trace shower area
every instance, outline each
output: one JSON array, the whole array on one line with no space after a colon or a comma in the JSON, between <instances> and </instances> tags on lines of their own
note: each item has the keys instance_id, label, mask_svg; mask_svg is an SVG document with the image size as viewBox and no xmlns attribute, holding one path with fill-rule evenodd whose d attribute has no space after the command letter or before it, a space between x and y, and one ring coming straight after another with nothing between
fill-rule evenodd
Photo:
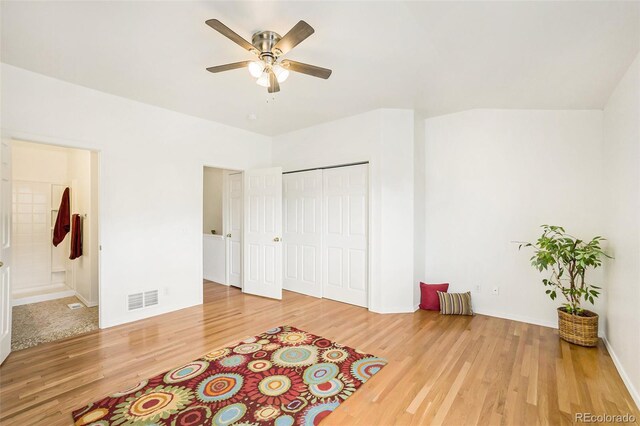
<instances>
[{"instance_id":1,"label":"shower area","mask_svg":"<svg viewBox=\"0 0 640 426\"><path fill-rule=\"evenodd\" d=\"M13 309L12 348L18 350L90 331L98 328L98 204L98 160L96 152L20 141L12 141L12 235L13 247L12 300Z\"/></svg>"}]
</instances>

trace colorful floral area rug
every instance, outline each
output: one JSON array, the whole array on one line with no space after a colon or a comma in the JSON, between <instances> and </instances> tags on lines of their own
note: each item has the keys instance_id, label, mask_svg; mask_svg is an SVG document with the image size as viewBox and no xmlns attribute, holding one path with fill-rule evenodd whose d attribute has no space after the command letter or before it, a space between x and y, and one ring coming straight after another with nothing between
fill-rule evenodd
<instances>
[{"instance_id":1,"label":"colorful floral area rug","mask_svg":"<svg viewBox=\"0 0 640 426\"><path fill-rule=\"evenodd\" d=\"M129 389L117 393L72 412L76 425L106 426L161 425L183 426L192 425L255 425L266 426L317 425L387 363L385 359L373 356L289 326L282 326L228 347L214 351L197 360L144 381Z\"/></svg>"}]
</instances>

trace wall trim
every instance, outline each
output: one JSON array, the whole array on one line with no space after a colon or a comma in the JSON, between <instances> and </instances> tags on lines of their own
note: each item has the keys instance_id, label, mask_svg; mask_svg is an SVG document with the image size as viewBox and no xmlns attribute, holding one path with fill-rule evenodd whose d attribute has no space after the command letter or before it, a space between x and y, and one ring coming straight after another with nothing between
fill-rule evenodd
<instances>
[{"instance_id":1,"label":"wall trim","mask_svg":"<svg viewBox=\"0 0 640 426\"><path fill-rule=\"evenodd\" d=\"M98 303L96 302L90 302L86 299L78 292L76 290L75 295L86 307L94 307L98 306Z\"/></svg>"},{"instance_id":2,"label":"wall trim","mask_svg":"<svg viewBox=\"0 0 640 426\"><path fill-rule=\"evenodd\" d=\"M621 362L617 356L610 343L603 335L602 339L617 370L625 385L636 405L636 408L640 407L640 394L631 381L624 368Z\"/></svg>"},{"instance_id":3,"label":"wall trim","mask_svg":"<svg viewBox=\"0 0 640 426\"><path fill-rule=\"evenodd\" d=\"M51 286L54 290L50 292L42 294L37 294L29 296L22 296L14 293L12 296L13 298L11 302L12 307L28 304L36 303L74 296L77 293L73 290L64 285L64 286ZM59 287L61 288L56 292L56 289Z\"/></svg>"},{"instance_id":4,"label":"wall trim","mask_svg":"<svg viewBox=\"0 0 640 426\"><path fill-rule=\"evenodd\" d=\"M489 310L480 309L478 310L474 309L474 313L493 317L511 320L535 325L557 329L557 321L552 321L542 320L525 316L511 314Z\"/></svg>"},{"instance_id":5,"label":"wall trim","mask_svg":"<svg viewBox=\"0 0 640 426\"><path fill-rule=\"evenodd\" d=\"M375 308L371 307L370 306L369 311L380 314L396 314L413 313L418 309L412 306L410 307L402 306L404 307L386 307L383 309Z\"/></svg>"}]
</instances>

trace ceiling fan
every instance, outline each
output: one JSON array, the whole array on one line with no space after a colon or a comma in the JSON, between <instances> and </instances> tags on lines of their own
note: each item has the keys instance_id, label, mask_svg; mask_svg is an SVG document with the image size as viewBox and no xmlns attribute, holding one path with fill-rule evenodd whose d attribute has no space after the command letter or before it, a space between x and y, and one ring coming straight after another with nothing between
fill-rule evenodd
<instances>
[{"instance_id":1,"label":"ceiling fan","mask_svg":"<svg viewBox=\"0 0 640 426\"><path fill-rule=\"evenodd\" d=\"M247 67L251 75L256 79L257 84L267 88L269 93L274 93L280 91L280 84L288 78L290 70L320 78L328 79L333 70L286 59L280 61L280 57L286 54L297 45L314 33L314 29L304 21L300 21L287 33L282 37L274 31L261 31L253 34L251 44L217 19L208 19L206 24L250 52L258 56L259 60L237 62L206 68L210 72L215 73Z\"/></svg>"}]
</instances>

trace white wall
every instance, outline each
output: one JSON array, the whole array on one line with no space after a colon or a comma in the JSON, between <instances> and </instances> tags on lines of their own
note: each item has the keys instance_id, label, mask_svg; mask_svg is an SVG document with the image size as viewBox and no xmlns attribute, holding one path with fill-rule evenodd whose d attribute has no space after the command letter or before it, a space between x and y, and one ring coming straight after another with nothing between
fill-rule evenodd
<instances>
[{"instance_id":1,"label":"white wall","mask_svg":"<svg viewBox=\"0 0 640 426\"><path fill-rule=\"evenodd\" d=\"M377 110L273 137L273 164L282 166L284 171L288 171L365 161L369 161L370 193L370 275L369 279L370 299L370 309L377 312L410 312L414 311L413 222L414 113L409 110Z\"/></svg>"},{"instance_id":2,"label":"white wall","mask_svg":"<svg viewBox=\"0 0 640 426\"><path fill-rule=\"evenodd\" d=\"M610 351L621 373L636 402L640 406L640 318L638 314L640 304L640 57L636 57L634 62L613 92L604 110L604 172L606 185L605 200L606 235L609 240L609 251L616 258L605 263L608 300L608 318L606 333Z\"/></svg>"},{"instance_id":3,"label":"white wall","mask_svg":"<svg viewBox=\"0 0 640 426\"><path fill-rule=\"evenodd\" d=\"M203 278L216 283L228 285L226 282L226 242L224 237L220 235L203 234Z\"/></svg>"},{"instance_id":4,"label":"white wall","mask_svg":"<svg viewBox=\"0 0 640 426\"><path fill-rule=\"evenodd\" d=\"M450 292L471 290L475 312L557 327L556 308L562 301L552 301L546 296L540 275L529 265L530 251L520 251L512 241L534 241L540 233L540 224L562 225L572 234L585 238L605 233L602 217L602 111L473 110L429 119L425 122L426 218L426 252L425 265L427 282L451 282ZM588 276L594 283L603 284L601 269ZM602 298L594 310L604 315L605 304ZM499 295L491 295L491 288L499 286Z\"/></svg>"},{"instance_id":5,"label":"white wall","mask_svg":"<svg viewBox=\"0 0 640 426\"><path fill-rule=\"evenodd\" d=\"M98 235L97 231L98 211L95 205L98 197L97 186L97 153L84 150L69 150L68 173L71 184L71 202L72 214L80 214L82 223L83 252L81 257L70 261L72 269L74 287L79 298L88 306L96 306L99 300L98 275Z\"/></svg>"},{"instance_id":6,"label":"white wall","mask_svg":"<svg viewBox=\"0 0 640 426\"><path fill-rule=\"evenodd\" d=\"M217 230L217 234L223 234L223 173L223 169L204 167L203 199L203 234L210 234L213 229Z\"/></svg>"},{"instance_id":7,"label":"white wall","mask_svg":"<svg viewBox=\"0 0 640 426\"><path fill-rule=\"evenodd\" d=\"M240 170L271 165L271 146L269 138L234 128L95 91L3 64L2 69L2 138L15 137L100 151L100 224L101 326L106 327L198 304L202 302L202 192L204 164ZM132 312L126 310L126 294L149 289L160 289L160 306Z\"/></svg>"},{"instance_id":8,"label":"white wall","mask_svg":"<svg viewBox=\"0 0 640 426\"><path fill-rule=\"evenodd\" d=\"M425 239L426 229L426 198L425 185L426 181L425 158L425 128L424 117L416 113L414 116L414 285L414 304L417 308L420 303L420 288L418 284L426 279L425 263L426 253L426 243Z\"/></svg>"},{"instance_id":9,"label":"white wall","mask_svg":"<svg viewBox=\"0 0 640 426\"><path fill-rule=\"evenodd\" d=\"M69 178L69 154L68 150L59 147L36 144L25 142L17 141L13 144L12 151L12 180L18 180L55 183L58 184L68 184Z\"/></svg>"}]
</instances>

